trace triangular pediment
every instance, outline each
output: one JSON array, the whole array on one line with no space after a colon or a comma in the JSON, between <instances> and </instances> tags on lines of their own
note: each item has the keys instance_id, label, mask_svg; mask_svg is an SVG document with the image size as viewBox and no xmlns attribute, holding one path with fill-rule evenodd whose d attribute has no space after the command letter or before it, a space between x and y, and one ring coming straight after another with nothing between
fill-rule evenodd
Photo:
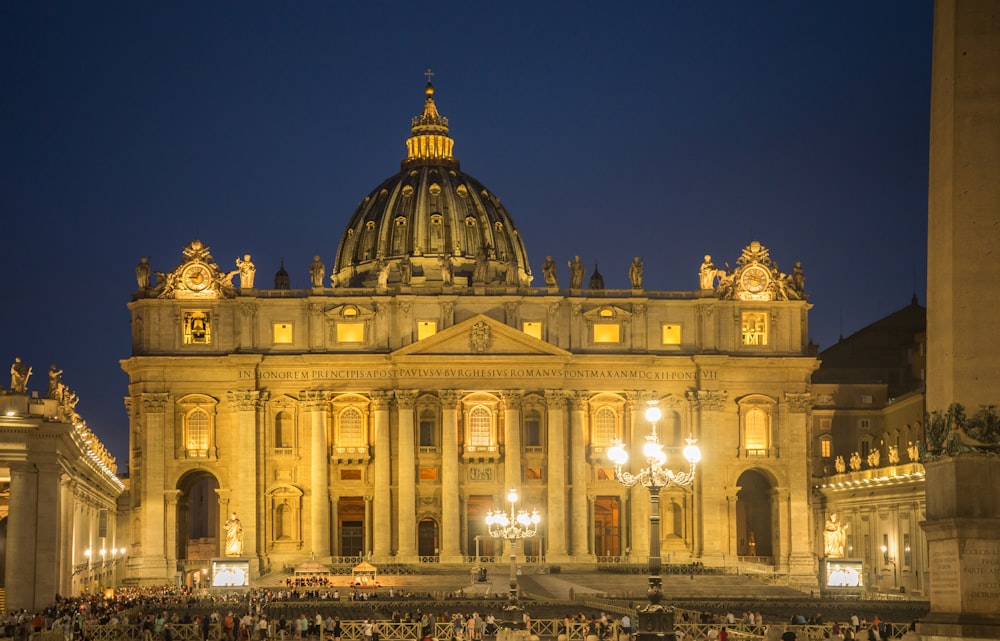
<instances>
[{"instance_id":1,"label":"triangular pediment","mask_svg":"<svg viewBox=\"0 0 1000 641\"><path fill-rule=\"evenodd\" d=\"M483 315L476 315L429 337L394 351L392 356L429 355L504 356L520 355L527 356L548 356L569 357L571 353Z\"/></svg>"},{"instance_id":2,"label":"triangular pediment","mask_svg":"<svg viewBox=\"0 0 1000 641\"><path fill-rule=\"evenodd\" d=\"M602 305L585 311L581 314L584 319L591 322L596 322L605 321L609 322L616 321L626 321L632 318L632 312L615 305Z\"/></svg>"}]
</instances>

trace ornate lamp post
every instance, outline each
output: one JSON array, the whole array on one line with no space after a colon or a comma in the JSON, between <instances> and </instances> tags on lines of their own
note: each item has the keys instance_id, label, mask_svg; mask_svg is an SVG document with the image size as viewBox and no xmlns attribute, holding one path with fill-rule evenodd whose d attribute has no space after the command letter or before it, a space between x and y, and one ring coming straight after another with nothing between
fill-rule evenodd
<instances>
[{"instance_id":1,"label":"ornate lamp post","mask_svg":"<svg viewBox=\"0 0 1000 641\"><path fill-rule=\"evenodd\" d=\"M665 467L667 457L657 436L657 423L661 416L656 400L649 401L645 416L651 425L651 433L644 438L643 454L648 465L636 474L623 470L630 458L621 441L616 439L608 451L608 456L615 466L615 474L617 481L628 488L639 484L649 490L651 503L650 520L649 584L647 605L639 610L640 614L638 624L639 635L661 636L672 631L672 615L662 604L662 585L661 580L659 494L661 489L674 485L683 487L692 485L695 476L696 464L701 460L701 453L694 438L688 438L683 453L690 466L687 472L680 471L676 472Z\"/></svg>"},{"instance_id":2,"label":"ornate lamp post","mask_svg":"<svg viewBox=\"0 0 1000 641\"><path fill-rule=\"evenodd\" d=\"M485 521L488 527L490 536L495 539L504 539L510 542L510 559L509 592L508 603L505 609L520 609L518 598L518 585L516 575L516 557L515 544L519 540L535 536L540 518L538 511L533 509L530 514L524 509L519 510L516 514L514 505L518 499L518 494L515 489L511 489L507 496L510 506L509 515L502 510L488 511Z\"/></svg>"}]
</instances>

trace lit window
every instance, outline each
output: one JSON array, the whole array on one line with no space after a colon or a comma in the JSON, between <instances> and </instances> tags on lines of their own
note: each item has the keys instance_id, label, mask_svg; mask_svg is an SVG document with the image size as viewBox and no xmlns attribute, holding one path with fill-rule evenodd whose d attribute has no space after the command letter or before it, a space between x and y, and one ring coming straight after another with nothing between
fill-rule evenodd
<instances>
[{"instance_id":1,"label":"lit window","mask_svg":"<svg viewBox=\"0 0 1000 641\"><path fill-rule=\"evenodd\" d=\"M430 481L437 480L438 476L437 472L437 468L425 468L421 467L419 471L419 480L428 480Z\"/></svg>"},{"instance_id":2,"label":"lit window","mask_svg":"<svg viewBox=\"0 0 1000 641\"><path fill-rule=\"evenodd\" d=\"M744 447L748 454L766 454L768 447L768 423L769 417L766 411L758 407L754 407L747 411L744 421Z\"/></svg>"},{"instance_id":3,"label":"lit window","mask_svg":"<svg viewBox=\"0 0 1000 641\"><path fill-rule=\"evenodd\" d=\"M292 323L277 322L272 324L273 336L273 342L276 344L290 344L293 342Z\"/></svg>"},{"instance_id":4,"label":"lit window","mask_svg":"<svg viewBox=\"0 0 1000 641\"><path fill-rule=\"evenodd\" d=\"M526 321L522 323L522 331L530 336L542 340L542 323L538 321Z\"/></svg>"},{"instance_id":5,"label":"lit window","mask_svg":"<svg viewBox=\"0 0 1000 641\"><path fill-rule=\"evenodd\" d=\"M473 408L469 414L470 422L470 427L469 431L470 439L470 446L477 447L487 447L491 445L491 429L492 417L490 411L484 407L481 406Z\"/></svg>"},{"instance_id":6,"label":"lit window","mask_svg":"<svg viewBox=\"0 0 1000 641\"><path fill-rule=\"evenodd\" d=\"M341 322L337 324L337 341L340 343L363 343L364 339L364 323L358 322L349 323L347 322Z\"/></svg>"},{"instance_id":7,"label":"lit window","mask_svg":"<svg viewBox=\"0 0 1000 641\"><path fill-rule=\"evenodd\" d=\"M417 321L417 337L419 341L432 336L437 333L437 321Z\"/></svg>"},{"instance_id":8,"label":"lit window","mask_svg":"<svg viewBox=\"0 0 1000 641\"><path fill-rule=\"evenodd\" d=\"M611 441L617 437L617 432L616 428L617 418L615 412L611 409L607 407L602 407L597 410L594 415L594 434L593 436L595 445L603 446L611 443Z\"/></svg>"},{"instance_id":9,"label":"lit window","mask_svg":"<svg viewBox=\"0 0 1000 641\"><path fill-rule=\"evenodd\" d=\"M363 426L363 420L361 412L357 408L351 407L344 409L340 416L339 427L340 427L338 445L342 447L358 447L364 445L362 430Z\"/></svg>"},{"instance_id":10,"label":"lit window","mask_svg":"<svg viewBox=\"0 0 1000 641\"><path fill-rule=\"evenodd\" d=\"M749 346L763 346L767 345L767 314L763 312L743 312L742 317L742 344Z\"/></svg>"},{"instance_id":11,"label":"lit window","mask_svg":"<svg viewBox=\"0 0 1000 641\"><path fill-rule=\"evenodd\" d=\"M661 327L661 343L664 345L681 345L681 326L678 324L663 324Z\"/></svg>"},{"instance_id":12,"label":"lit window","mask_svg":"<svg viewBox=\"0 0 1000 641\"><path fill-rule=\"evenodd\" d=\"M820 440L821 457L826 458L830 458L832 450L832 443L830 438L824 438Z\"/></svg>"},{"instance_id":13,"label":"lit window","mask_svg":"<svg viewBox=\"0 0 1000 641\"><path fill-rule=\"evenodd\" d=\"M620 343L620 326L616 323L595 323L593 326L593 343Z\"/></svg>"},{"instance_id":14,"label":"lit window","mask_svg":"<svg viewBox=\"0 0 1000 641\"><path fill-rule=\"evenodd\" d=\"M210 429L210 415L204 410L200 409L196 409L187 414L186 425L186 448L188 456L193 457L206 457L208 453Z\"/></svg>"},{"instance_id":15,"label":"lit window","mask_svg":"<svg viewBox=\"0 0 1000 641\"><path fill-rule=\"evenodd\" d=\"M535 467L530 467L524 469L524 475L526 480L542 480L542 469Z\"/></svg>"},{"instance_id":16,"label":"lit window","mask_svg":"<svg viewBox=\"0 0 1000 641\"><path fill-rule=\"evenodd\" d=\"M189 311L184 313L183 318L183 340L184 344L211 344L211 321L210 314L205 311Z\"/></svg>"}]
</instances>

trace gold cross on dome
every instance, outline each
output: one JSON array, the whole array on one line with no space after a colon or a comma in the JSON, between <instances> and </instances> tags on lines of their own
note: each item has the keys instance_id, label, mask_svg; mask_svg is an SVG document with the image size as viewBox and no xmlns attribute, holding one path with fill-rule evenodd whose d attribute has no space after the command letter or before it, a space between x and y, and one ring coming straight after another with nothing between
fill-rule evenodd
<instances>
[{"instance_id":1,"label":"gold cross on dome","mask_svg":"<svg viewBox=\"0 0 1000 641\"><path fill-rule=\"evenodd\" d=\"M431 81L431 78L435 75L433 71L429 68L424 72L424 74L427 78L428 83L432 82Z\"/></svg>"}]
</instances>

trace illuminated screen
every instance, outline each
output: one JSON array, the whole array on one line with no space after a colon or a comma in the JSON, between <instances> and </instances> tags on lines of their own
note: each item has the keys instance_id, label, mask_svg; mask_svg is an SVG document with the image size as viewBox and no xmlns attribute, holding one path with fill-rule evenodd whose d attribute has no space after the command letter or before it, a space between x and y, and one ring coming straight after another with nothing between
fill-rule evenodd
<instances>
[{"instance_id":1,"label":"illuminated screen","mask_svg":"<svg viewBox=\"0 0 1000 641\"><path fill-rule=\"evenodd\" d=\"M863 567L861 561L849 561L837 562L827 561L826 566L826 586L833 588L845 587L848 588L863 587Z\"/></svg>"},{"instance_id":2,"label":"illuminated screen","mask_svg":"<svg viewBox=\"0 0 1000 641\"><path fill-rule=\"evenodd\" d=\"M212 560L212 587L242 587L249 586L249 580L250 572L249 561L243 560Z\"/></svg>"}]
</instances>

